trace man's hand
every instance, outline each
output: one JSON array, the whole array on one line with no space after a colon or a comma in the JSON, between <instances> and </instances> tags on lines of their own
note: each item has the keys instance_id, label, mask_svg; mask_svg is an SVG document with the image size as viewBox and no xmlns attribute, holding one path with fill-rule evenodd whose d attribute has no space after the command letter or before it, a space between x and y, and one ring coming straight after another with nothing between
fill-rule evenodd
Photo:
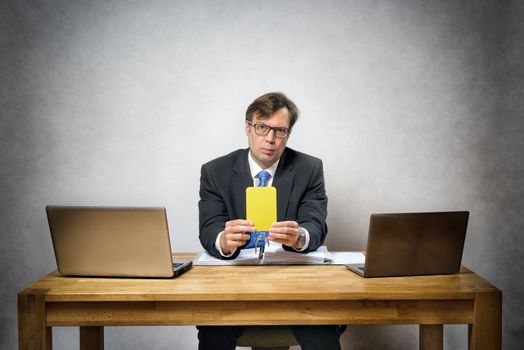
<instances>
[{"instance_id":1,"label":"man's hand","mask_svg":"<svg viewBox=\"0 0 524 350\"><path fill-rule=\"evenodd\" d=\"M291 247L295 245L298 239L299 235L299 226L297 222L293 221L285 221L283 222L279 222L273 223L269 231L269 240L278 243Z\"/></svg>"},{"instance_id":2,"label":"man's hand","mask_svg":"<svg viewBox=\"0 0 524 350\"><path fill-rule=\"evenodd\" d=\"M231 253L235 249L239 247L244 245L250 239L250 235L244 233L247 232L254 232L255 228L252 222L247 220L238 219L226 222L224 230L220 240L220 247L223 253L227 255Z\"/></svg>"}]
</instances>

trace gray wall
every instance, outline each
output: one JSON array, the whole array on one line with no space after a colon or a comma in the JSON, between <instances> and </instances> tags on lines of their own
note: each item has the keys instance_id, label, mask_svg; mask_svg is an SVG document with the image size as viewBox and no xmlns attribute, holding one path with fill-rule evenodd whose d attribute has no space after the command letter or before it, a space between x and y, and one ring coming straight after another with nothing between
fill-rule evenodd
<instances>
[{"instance_id":1,"label":"gray wall","mask_svg":"<svg viewBox=\"0 0 524 350\"><path fill-rule=\"evenodd\" d=\"M198 251L197 224L198 179L201 163L246 145L242 129L243 111L254 98L270 90L285 91L303 112L287 145L324 159L329 206L327 247L333 250L363 250L370 212L445 210L470 209L471 215L463 262L504 291L503 340L505 349L515 349L524 343L523 247L519 235L523 229L523 81L524 3L517 1L60 1L3 1L0 5L0 137L0 262L0 349L16 349L16 292L56 267L44 210L45 204L126 205L164 205L167 209L174 251ZM107 349L175 349L196 348L196 333L193 327L107 328ZM418 342L416 326L351 326L343 339L345 349L416 349ZM447 326L445 341L448 349L466 349L466 326ZM54 331L55 349L69 349L77 344L77 330L63 327Z\"/></svg>"}]
</instances>

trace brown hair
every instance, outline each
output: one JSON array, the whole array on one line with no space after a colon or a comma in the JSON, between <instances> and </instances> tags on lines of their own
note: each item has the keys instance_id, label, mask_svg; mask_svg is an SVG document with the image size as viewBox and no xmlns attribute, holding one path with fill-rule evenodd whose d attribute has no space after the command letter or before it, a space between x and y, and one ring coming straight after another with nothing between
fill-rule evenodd
<instances>
[{"instance_id":1,"label":"brown hair","mask_svg":"<svg viewBox=\"0 0 524 350\"><path fill-rule=\"evenodd\" d=\"M263 95L254 100L248 107L246 111L246 121L252 121L254 116L263 119L269 118L274 113L280 109L285 107L289 111L290 119L290 130L298 119L299 111L295 104L282 93L272 92Z\"/></svg>"}]
</instances>

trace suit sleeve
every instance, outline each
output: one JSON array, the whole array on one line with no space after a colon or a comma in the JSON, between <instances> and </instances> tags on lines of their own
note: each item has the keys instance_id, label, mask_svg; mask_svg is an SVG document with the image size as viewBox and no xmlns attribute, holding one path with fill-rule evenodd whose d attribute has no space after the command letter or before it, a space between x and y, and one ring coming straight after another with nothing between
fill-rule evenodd
<instances>
[{"instance_id":1,"label":"suit sleeve","mask_svg":"<svg viewBox=\"0 0 524 350\"><path fill-rule=\"evenodd\" d=\"M304 253L315 250L321 246L324 242L328 231L326 222L327 214L327 197L325 189L323 170L323 165L321 160L315 158L310 174L308 184L299 203L297 222L299 226L303 227L309 232L310 240L308 248L301 253ZM291 247L283 246L285 250L294 251ZM304 176L305 174L300 175Z\"/></svg>"},{"instance_id":2,"label":"suit sleeve","mask_svg":"<svg viewBox=\"0 0 524 350\"><path fill-rule=\"evenodd\" d=\"M225 223L230 220L224 200L218 186L213 178L212 173L206 165L203 165L201 169L200 185L199 215L199 239L204 249L213 256L220 259L233 259L237 257L240 251L239 249L230 257L223 257L216 248L215 243L219 233L224 230Z\"/></svg>"}]
</instances>

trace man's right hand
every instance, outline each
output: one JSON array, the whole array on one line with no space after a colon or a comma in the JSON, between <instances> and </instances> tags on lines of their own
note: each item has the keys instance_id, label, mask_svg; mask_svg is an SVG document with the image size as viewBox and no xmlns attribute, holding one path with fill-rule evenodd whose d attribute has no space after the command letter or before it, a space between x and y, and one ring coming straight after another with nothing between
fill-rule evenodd
<instances>
[{"instance_id":1,"label":"man's right hand","mask_svg":"<svg viewBox=\"0 0 524 350\"><path fill-rule=\"evenodd\" d=\"M237 219L226 222L224 230L220 238L220 248L224 254L229 254L237 248L246 244L246 242L250 240L250 236L244 232L255 232L255 228L252 222L247 220Z\"/></svg>"}]
</instances>

